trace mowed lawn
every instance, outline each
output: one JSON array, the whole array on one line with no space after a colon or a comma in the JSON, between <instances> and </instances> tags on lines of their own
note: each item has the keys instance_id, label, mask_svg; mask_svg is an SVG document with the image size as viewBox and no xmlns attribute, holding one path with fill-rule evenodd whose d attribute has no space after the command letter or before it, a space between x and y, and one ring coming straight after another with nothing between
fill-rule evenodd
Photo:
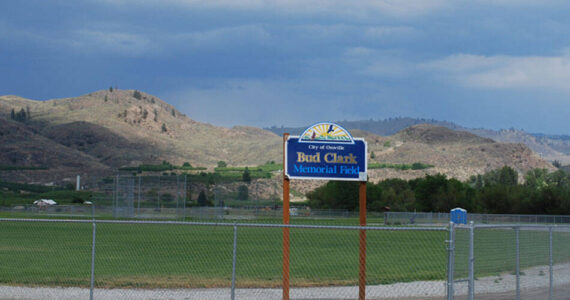
<instances>
[{"instance_id":1,"label":"mowed lawn","mask_svg":"<svg viewBox=\"0 0 570 300\"><path fill-rule=\"evenodd\" d=\"M95 274L95 286L101 288L125 287L138 288L230 287L232 270L233 227L162 224L119 224L97 223ZM21 222L0 222L0 284L39 286L89 286L91 259L92 225L87 223ZM442 280L446 279L448 231L378 231L368 230L367 235L367 283L372 284L424 280ZM358 284L359 230L348 230L291 228L291 286L354 285ZM276 287L281 285L282 267L282 228L238 227L236 277L237 287ZM477 264L486 273L514 270L514 251L484 251L476 246ZM510 243L505 237L510 232L503 230L487 231L476 236L476 242L481 239L481 246L496 245L491 241ZM546 233L546 246L532 251L532 256L542 257L538 264L548 263L547 232L524 240L541 242ZM567 233L556 233L556 244L565 246L555 247L556 253L568 252L569 239ZM462 264L462 246L458 246L458 267ZM508 262L496 269L497 261Z\"/></svg>"},{"instance_id":2,"label":"mowed lawn","mask_svg":"<svg viewBox=\"0 0 570 300\"><path fill-rule=\"evenodd\" d=\"M474 233L475 276L479 277L504 273L514 274L516 269L516 231L512 228L477 228ZM542 265L548 266L550 257L549 240L549 233L547 228L537 229L526 228L522 227L519 232L519 246L520 266L523 277L525 268ZM469 232L465 229L456 230L455 261L455 278L468 278L469 241ZM553 264L570 263L570 228L566 226L566 229L560 228L553 230Z\"/></svg>"}]
</instances>

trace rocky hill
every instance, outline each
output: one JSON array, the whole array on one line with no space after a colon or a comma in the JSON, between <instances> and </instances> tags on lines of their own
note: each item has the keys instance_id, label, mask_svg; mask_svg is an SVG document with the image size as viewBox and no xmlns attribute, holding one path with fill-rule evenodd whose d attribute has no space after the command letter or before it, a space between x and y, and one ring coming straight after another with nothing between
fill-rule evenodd
<instances>
[{"instance_id":1,"label":"rocky hill","mask_svg":"<svg viewBox=\"0 0 570 300\"><path fill-rule=\"evenodd\" d=\"M500 168L506 165L513 167L522 176L531 169L538 168L556 170L553 166L541 158L524 144L508 143L500 143L488 138L484 138L465 131L455 131L445 127L423 124L425 125L416 125L403 130L393 136L381 138L386 141L381 148L375 145L370 148L376 151L374 161L407 164L418 162L434 165L433 168L422 170L409 170L410 175L443 173L464 181L474 174L482 174L488 171ZM385 170L376 176L385 177Z\"/></svg>"},{"instance_id":2,"label":"rocky hill","mask_svg":"<svg viewBox=\"0 0 570 300\"><path fill-rule=\"evenodd\" d=\"M218 161L225 161L231 166L257 165L270 161L282 161L282 138L269 131L257 128L241 126L225 128L193 121L168 103L151 95L133 90L102 90L78 97L40 101L25 99L15 96L0 96L0 164L33 167L47 167L50 171L35 171L29 173L42 174L40 179L69 178L76 174L113 174L119 167L134 166L144 163L159 163L165 160L178 165L188 162L193 165L213 168ZM553 169L552 165L542 159L525 145L518 143L502 143L467 132L434 125L414 125L389 136L381 136L365 130L351 130L353 135L367 139L369 152L375 154L370 163L411 164L418 162L435 166L424 170L399 170L387 168L370 170L370 180L375 181L390 177L412 178L429 174L441 173L464 180L470 176L509 165L522 174L533 168ZM320 182L295 183L297 191L304 192L318 186Z\"/></svg>"},{"instance_id":3,"label":"rocky hill","mask_svg":"<svg viewBox=\"0 0 570 300\"><path fill-rule=\"evenodd\" d=\"M558 161L564 164L570 164L570 136L556 136L540 134L533 134L520 130L512 129L493 130L477 128L467 128L451 122L420 118L398 117L381 120L343 121L336 122L350 131L357 130L364 130L382 136L391 136L402 130L411 126L422 124L427 124L441 126L458 131L466 131L477 135L483 137L492 139L498 142L513 143L523 143L546 160L551 162ZM290 128L274 126L266 129L280 135L284 132L288 132L292 134L299 134L303 131L305 127L292 127Z\"/></svg>"},{"instance_id":4,"label":"rocky hill","mask_svg":"<svg viewBox=\"0 0 570 300\"><path fill-rule=\"evenodd\" d=\"M361 130L370 132L382 136L390 136L395 134L401 130L416 125L423 124L427 124L441 126L456 130L460 130L464 128L454 123L445 121L440 121L432 119L403 117L398 117L394 118L389 118L382 120L371 120L349 121L336 121L336 123L350 130ZM273 126L269 128L264 128L280 135L287 132L293 135L299 135L309 126L301 127L281 127Z\"/></svg>"},{"instance_id":5,"label":"rocky hill","mask_svg":"<svg viewBox=\"0 0 570 300\"><path fill-rule=\"evenodd\" d=\"M522 130L510 129L505 129L496 131L483 129L471 129L469 131L475 134L493 139L497 141L509 143L522 143L526 145L546 160L551 162L558 161L564 164L570 164L570 139L558 139L549 136L537 134L530 134Z\"/></svg>"},{"instance_id":6,"label":"rocky hill","mask_svg":"<svg viewBox=\"0 0 570 300\"><path fill-rule=\"evenodd\" d=\"M19 122L0 118L0 164L5 165L14 166L37 167L42 169L31 171L0 171L4 180L17 181L31 183L42 183L59 182L67 180L72 181L76 175L105 176L111 172L110 167L101 162L97 159L83 152L67 147L39 134L35 129Z\"/></svg>"},{"instance_id":7,"label":"rocky hill","mask_svg":"<svg viewBox=\"0 0 570 300\"><path fill-rule=\"evenodd\" d=\"M223 128L193 121L169 104L160 99L142 92L130 90L103 90L79 97L44 101L35 101L12 96L0 96L0 112L9 117L11 109L29 111L30 118L23 123L38 134L64 146L84 153L112 168L156 162L164 160L177 164L188 162L194 165L210 166L222 159L232 165L247 165L279 158L281 138L270 132L255 128L245 127Z\"/></svg>"},{"instance_id":8,"label":"rocky hill","mask_svg":"<svg viewBox=\"0 0 570 300\"><path fill-rule=\"evenodd\" d=\"M530 170L536 168L547 169L551 171L557 170L551 164L543 159L524 144L506 143L497 142L491 139L478 136L469 132L452 130L446 127L426 124L410 126L391 136L380 136L363 130L351 130L351 134L356 137L364 137L368 144L369 165L376 164L407 165L418 163L433 165L429 168L401 170L394 168L385 168L369 169L368 173L370 181L375 182L390 178L411 179L440 173L463 181L468 180L470 176L484 173L507 166L514 168L519 174L519 179L522 183L524 175ZM292 188L303 193L310 191L325 183L321 181L292 181Z\"/></svg>"}]
</instances>

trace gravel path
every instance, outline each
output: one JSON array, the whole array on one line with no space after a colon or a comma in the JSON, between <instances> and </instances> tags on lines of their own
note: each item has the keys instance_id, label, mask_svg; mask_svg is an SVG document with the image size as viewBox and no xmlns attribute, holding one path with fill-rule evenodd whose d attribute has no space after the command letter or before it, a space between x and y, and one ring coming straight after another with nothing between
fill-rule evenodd
<instances>
[{"instance_id":1,"label":"gravel path","mask_svg":"<svg viewBox=\"0 0 570 300\"><path fill-rule=\"evenodd\" d=\"M96 289L94 293L94 299L194 299L207 300L230 299L230 288L219 288L217 289L156 289L152 290L134 289ZM445 299L446 287L444 281L418 281L416 282L367 286L367 299L407 299L411 300L428 299ZM0 299L4 300L13 299L63 299L89 299L89 290L81 288L41 288L0 286ZM477 299L513 299L515 295L516 276L508 274L476 279L475 286ZM539 266L523 270L524 275L521 276L521 293L524 299L548 299L549 273L548 266ZM292 288L290 292L290 299L358 299L358 287L328 287ZM554 265L554 285L555 299L570 299L570 264ZM282 298L282 289L236 289L236 299L266 300ZM455 285L456 299L467 299L467 283L459 283Z\"/></svg>"}]
</instances>

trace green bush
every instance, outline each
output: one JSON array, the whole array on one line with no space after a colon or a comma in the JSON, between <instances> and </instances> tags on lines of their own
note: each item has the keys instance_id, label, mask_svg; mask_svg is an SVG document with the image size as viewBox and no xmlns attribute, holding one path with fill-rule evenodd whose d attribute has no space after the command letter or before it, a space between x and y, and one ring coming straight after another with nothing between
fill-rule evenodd
<instances>
[{"instance_id":1,"label":"green bush","mask_svg":"<svg viewBox=\"0 0 570 300\"><path fill-rule=\"evenodd\" d=\"M137 99L137 100L141 100L142 98L142 94L137 90L136 89L133 93L133 97Z\"/></svg>"},{"instance_id":2,"label":"green bush","mask_svg":"<svg viewBox=\"0 0 570 300\"><path fill-rule=\"evenodd\" d=\"M517 172L508 166L477 176L473 176L466 182L461 182L453 178L448 178L442 174L431 175L407 181L400 179L389 179L376 183L367 183L367 205L370 210L379 211L389 208L394 211L409 211L448 212L455 207L461 207L475 213L516 214L542 214L559 215L570 214L570 174L560 170L550 173L545 170L532 170L527 173L525 185L516 183L518 176ZM311 207L326 209L356 209L357 203L358 191L354 183L330 182L307 194ZM417 165L415 167L425 167L425 165Z\"/></svg>"}]
</instances>

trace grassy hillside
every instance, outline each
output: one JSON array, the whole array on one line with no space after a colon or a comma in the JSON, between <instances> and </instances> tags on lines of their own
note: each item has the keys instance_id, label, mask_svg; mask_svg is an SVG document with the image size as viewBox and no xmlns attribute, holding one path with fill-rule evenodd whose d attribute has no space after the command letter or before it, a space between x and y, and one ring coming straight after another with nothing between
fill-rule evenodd
<instances>
[{"instance_id":1,"label":"grassy hillside","mask_svg":"<svg viewBox=\"0 0 570 300\"><path fill-rule=\"evenodd\" d=\"M523 130L512 129L492 130L480 128L467 128L451 122L420 118L399 117L380 120L344 121L336 122L350 131L367 131L374 134L382 136L391 136L402 130L415 125L426 124L445 127L457 131L466 131L482 137L493 139L498 142L509 143L523 143L535 152L539 153L545 160L552 161L558 160L564 164L570 164L570 137L567 135L556 135L534 134L527 133ZM294 135L299 135L307 127L280 127L274 126L266 129L279 135L288 132Z\"/></svg>"},{"instance_id":2,"label":"grassy hillside","mask_svg":"<svg viewBox=\"0 0 570 300\"><path fill-rule=\"evenodd\" d=\"M253 127L239 126L230 129L193 121L171 105L156 97L136 90L101 90L83 96L45 101L36 101L13 96L0 96L1 147L0 164L47 168L42 175L40 170L31 172L43 178L47 176L72 178L80 174L108 175L118 169L136 170L142 165L155 165L166 161L178 166L188 163L194 166L206 167L211 173L219 161L224 161L230 167L258 166L270 161L280 162L282 158L282 138L269 131ZM371 166L379 167L370 171L369 178L374 181L392 177L408 179L431 174L442 173L465 181L470 175L480 174L509 165L522 174L533 168L554 169L524 145L500 143L465 132L434 125L415 125L390 136L382 136L363 130L351 130L353 136L366 138L368 145ZM320 183L298 183L294 189L303 193ZM396 127L414 121L399 117L390 121ZM25 112L26 118L18 121L11 118L11 111ZM424 168L406 168L414 164L428 166ZM12 177L4 172L0 178ZM349 126L365 126L357 122ZM240 176L238 171L228 175ZM374 126L369 126L371 130L376 130Z\"/></svg>"},{"instance_id":3,"label":"grassy hillside","mask_svg":"<svg viewBox=\"0 0 570 300\"><path fill-rule=\"evenodd\" d=\"M158 162L166 160L179 164L186 162L198 165L213 165L222 159L233 165L259 164L265 161L275 160L280 157L279 151L280 138L270 132L255 128L246 127L224 128L193 121L169 104L155 97L142 92L130 90L103 90L78 97L45 101L35 101L12 96L0 96L0 112L8 117L12 108L16 111L24 109L30 112L30 118L25 123L39 134L61 144L89 155L109 166L115 168L127 165L137 165L147 162Z\"/></svg>"},{"instance_id":4,"label":"grassy hillside","mask_svg":"<svg viewBox=\"0 0 570 300\"><path fill-rule=\"evenodd\" d=\"M416 125L403 130L390 137L368 136L369 152L374 152L374 158L369 159L369 163L385 163L409 165L416 163L431 165L431 168L419 168L412 170L399 171L388 168L371 170L370 177L376 180L394 177L409 179L423 176L427 174L432 174L442 173L461 180L467 180L471 175L484 173L507 165L512 167L522 175L534 168L548 169L554 171L555 169L551 164L543 160L535 153L523 144L499 143L487 138L483 138L467 132L451 130L445 127L430 125Z\"/></svg>"},{"instance_id":5,"label":"grassy hillside","mask_svg":"<svg viewBox=\"0 0 570 300\"><path fill-rule=\"evenodd\" d=\"M103 176L111 171L109 167L97 159L83 152L69 148L39 134L36 129L20 122L0 118L0 162L3 166L0 170L0 180L7 180L31 183L41 178L41 183L60 181L64 178L73 178L77 175Z\"/></svg>"}]
</instances>

